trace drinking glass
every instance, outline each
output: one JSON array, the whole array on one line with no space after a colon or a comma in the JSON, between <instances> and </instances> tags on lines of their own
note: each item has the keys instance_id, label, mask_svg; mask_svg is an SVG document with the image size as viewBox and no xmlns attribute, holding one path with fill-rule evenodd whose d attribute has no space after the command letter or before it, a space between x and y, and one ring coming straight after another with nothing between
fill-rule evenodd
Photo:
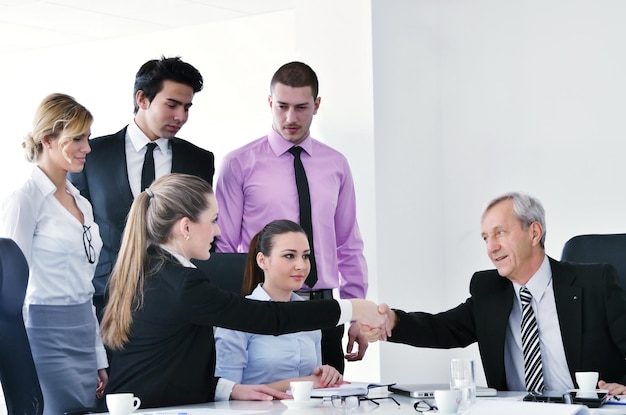
<instances>
[{"instance_id":1,"label":"drinking glass","mask_svg":"<svg viewBox=\"0 0 626 415\"><path fill-rule=\"evenodd\" d=\"M462 411L467 409L474 403L476 395L475 374L475 367L473 359L464 359L456 358L451 360L450 369L450 388L453 390L461 390L461 399L460 410Z\"/></svg>"}]
</instances>

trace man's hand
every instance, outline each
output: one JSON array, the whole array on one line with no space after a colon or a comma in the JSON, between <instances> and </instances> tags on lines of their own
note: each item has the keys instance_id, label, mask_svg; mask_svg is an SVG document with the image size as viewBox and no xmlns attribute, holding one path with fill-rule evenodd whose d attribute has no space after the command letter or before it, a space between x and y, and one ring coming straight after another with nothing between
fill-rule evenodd
<instances>
[{"instance_id":1,"label":"man's hand","mask_svg":"<svg viewBox=\"0 0 626 415\"><path fill-rule=\"evenodd\" d=\"M378 305L368 300L358 299L351 299L352 307L352 320L356 320L360 326L365 326L369 329L383 328L385 332L385 337L387 334L386 329L388 325L387 323L388 315L385 308L381 309Z\"/></svg>"},{"instance_id":2,"label":"man's hand","mask_svg":"<svg viewBox=\"0 0 626 415\"><path fill-rule=\"evenodd\" d=\"M266 401L276 399L290 399L292 396L266 385L251 385L235 384L230 395L231 400L245 400Z\"/></svg>"},{"instance_id":3,"label":"man's hand","mask_svg":"<svg viewBox=\"0 0 626 415\"><path fill-rule=\"evenodd\" d=\"M396 315L394 311L386 304L380 304L378 307L378 313L382 315L386 316L385 323L382 327L375 327L365 324L361 324L361 334L370 342L374 342L380 340L386 340L389 335L390 337L396 322Z\"/></svg>"},{"instance_id":4,"label":"man's hand","mask_svg":"<svg viewBox=\"0 0 626 415\"><path fill-rule=\"evenodd\" d=\"M355 322L351 324L348 333L348 341L346 350L345 359L349 361L357 361L362 360L368 347L368 340L361 333L361 329L358 323ZM356 352L353 352L355 340L358 345L358 348Z\"/></svg>"},{"instance_id":5,"label":"man's hand","mask_svg":"<svg viewBox=\"0 0 626 415\"><path fill-rule=\"evenodd\" d=\"M611 395L622 395L626 394L626 386L616 383L607 383L601 380L598 383L598 387L601 389L607 389L610 396Z\"/></svg>"}]
</instances>

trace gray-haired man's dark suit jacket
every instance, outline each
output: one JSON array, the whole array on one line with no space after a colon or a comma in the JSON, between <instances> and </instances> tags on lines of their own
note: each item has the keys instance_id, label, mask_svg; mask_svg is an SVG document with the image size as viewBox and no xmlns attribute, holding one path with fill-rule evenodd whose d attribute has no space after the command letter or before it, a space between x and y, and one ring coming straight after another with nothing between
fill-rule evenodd
<instances>
[{"instance_id":1,"label":"gray-haired man's dark suit jacket","mask_svg":"<svg viewBox=\"0 0 626 415\"><path fill-rule=\"evenodd\" d=\"M626 384L626 294L619 286L615 269L608 265L586 265L561 262L550 259L555 300L564 349L569 370L575 386L574 375L575 371L598 371L602 380ZM422 347L443 348L464 347L474 342L478 344L488 385L499 390L509 390L506 380L504 358L505 335L511 310L514 303L514 290L511 282L498 274L496 270L475 272L470 284L470 298L455 308L435 315L421 312L407 313L397 310L398 322L389 341Z\"/></svg>"}]
</instances>

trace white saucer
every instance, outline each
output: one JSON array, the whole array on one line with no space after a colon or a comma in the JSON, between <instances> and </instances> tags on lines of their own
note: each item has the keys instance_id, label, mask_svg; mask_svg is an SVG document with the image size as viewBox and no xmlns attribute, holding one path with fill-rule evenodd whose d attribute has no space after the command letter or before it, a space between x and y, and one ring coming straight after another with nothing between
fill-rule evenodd
<instances>
[{"instance_id":1,"label":"white saucer","mask_svg":"<svg viewBox=\"0 0 626 415\"><path fill-rule=\"evenodd\" d=\"M308 408L315 407L321 404L322 402L321 400L317 399L310 399L306 401L295 401L292 399L287 399L279 401L289 408Z\"/></svg>"}]
</instances>

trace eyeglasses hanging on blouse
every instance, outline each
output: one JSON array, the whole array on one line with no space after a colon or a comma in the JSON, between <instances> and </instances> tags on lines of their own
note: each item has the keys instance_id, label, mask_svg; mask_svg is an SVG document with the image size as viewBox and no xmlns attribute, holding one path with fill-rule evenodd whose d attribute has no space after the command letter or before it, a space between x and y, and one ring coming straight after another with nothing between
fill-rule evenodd
<instances>
[{"instance_id":1,"label":"eyeglasses hanging on blouse","mask_svg":"<svg viewBox=\"0 0 626 415\"><path fill-rule=\"evenodd\" d=\"M92 244L92 236L90 230L90 226L83 225L83 242L85 253L89 263L91 264L95 263L96 259L96 253L94 248Z\"/></svg>"}]
</instances>

